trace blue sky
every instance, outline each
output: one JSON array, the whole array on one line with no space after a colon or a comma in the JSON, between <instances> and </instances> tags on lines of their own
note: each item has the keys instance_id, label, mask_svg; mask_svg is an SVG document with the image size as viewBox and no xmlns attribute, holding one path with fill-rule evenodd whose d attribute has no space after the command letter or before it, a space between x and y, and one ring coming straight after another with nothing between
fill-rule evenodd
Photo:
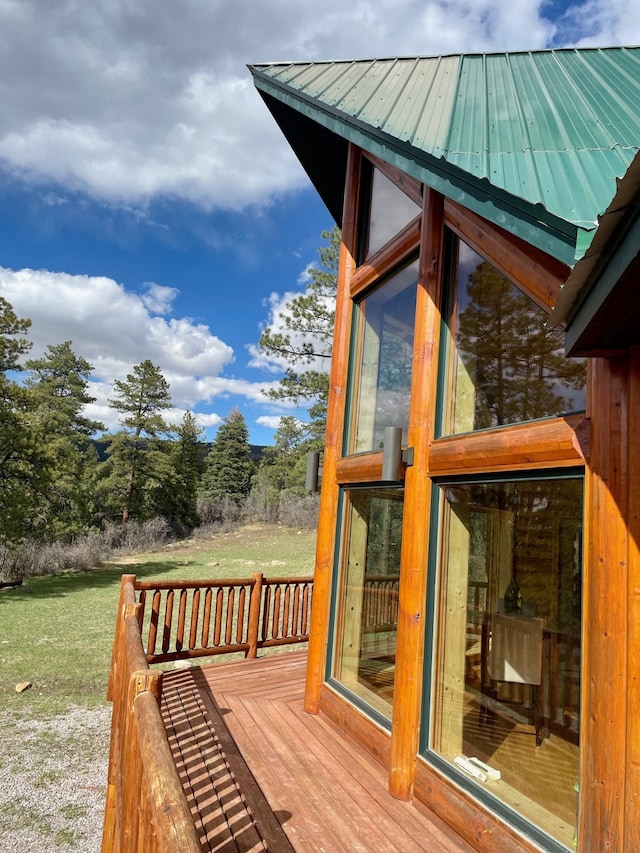
<instances>
[{"instance_id":1,"label":"blue sky","mask_svg":"<svg viewBox=\"0 0 640 853\"><path fill-rule=\"evenodd\" d=\"M191 409L211 440L220 421L235 406L244 413L253 443L270 444L280 415L304 413L271 403L263 392L276 382L283 366L255 357L261 327L275 322L291 295L301 291L325 229L333 224L254 89L246 64L266 61L356 58L640 43L640 0L587 0L577 3L523 0L323 0L321 6L296 0L141 0L0 0L0 81L3 109L0 119L0 293L21 316L32 319L32 357L42 355L47 345L67 341L95 366L91 415L116 428L116 416L107 404L114 380L124 378L134 364L148 358L160 366L171 387L175 424Z\"/></svg>"}]
</instances>

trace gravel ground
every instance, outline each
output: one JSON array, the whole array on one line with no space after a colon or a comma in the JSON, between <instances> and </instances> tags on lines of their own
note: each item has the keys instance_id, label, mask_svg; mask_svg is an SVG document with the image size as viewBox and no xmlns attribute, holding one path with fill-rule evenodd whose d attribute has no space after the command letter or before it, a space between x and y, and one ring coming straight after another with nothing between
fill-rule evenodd
<instances>
[{"instance_id":1,"label":"gravel ground","mask_svg":"<svg viewBox=\"0 0 640 853\"><path fill-rule=\"evenodd\" d=\"M41 721L19 718L12 711L0 710L0 853L36 853L50 851L57 853L99 853L105 798L111 710L110 705L95 709L73 708L65 714Z\"/></svg>"}]
</instances>

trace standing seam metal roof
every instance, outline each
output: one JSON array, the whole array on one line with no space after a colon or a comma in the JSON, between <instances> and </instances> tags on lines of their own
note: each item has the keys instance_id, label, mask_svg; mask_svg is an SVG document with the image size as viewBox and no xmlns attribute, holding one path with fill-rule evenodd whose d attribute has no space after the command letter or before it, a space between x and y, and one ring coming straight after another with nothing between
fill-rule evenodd
<instances>
[{"instance_id":1,"label":"standing seam metal roof","mask_svg":"<svg viewBox=\"0 0 640 853\"><path fill-rule=\"evenodd\" d=\"M498 224L504 224L505 211L517 219L519 211L542 236L553 232L565 248L554 253L570 264L584 254L600 217L615 196L617 184L640 148L640 47L618 47L331 62L270 64L250 67L257 86L269 104L275 99L321 123L333 133L354 141L434 186L434 180L452 181L474 206ZM316 178L331 164L312 163ZM280 114L281 127L286 120L286 110Z\"/></svg>"}]
</instances>

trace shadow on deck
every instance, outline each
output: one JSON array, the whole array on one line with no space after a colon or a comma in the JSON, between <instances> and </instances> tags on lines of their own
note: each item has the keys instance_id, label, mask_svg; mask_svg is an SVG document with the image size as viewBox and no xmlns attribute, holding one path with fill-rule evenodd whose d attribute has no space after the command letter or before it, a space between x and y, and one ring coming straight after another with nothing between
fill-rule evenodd
<instances>
[{"instance_id":1,"label":"shadow on deck","mask_svg":"<svg viewBox=\"0 0 640 853\"><path fill-rule=\"evenodd\" d=\"M262 851L308 853L350 851L393 853L400 851L449 851L461 853L472 849L427 808L393 799L388 792L385 770L325 717L307 714L303 709L306 653L296 652L175 671L164 675L161 708L169 742L203 849L219 851Z\"/></svg>"}]
</instances>

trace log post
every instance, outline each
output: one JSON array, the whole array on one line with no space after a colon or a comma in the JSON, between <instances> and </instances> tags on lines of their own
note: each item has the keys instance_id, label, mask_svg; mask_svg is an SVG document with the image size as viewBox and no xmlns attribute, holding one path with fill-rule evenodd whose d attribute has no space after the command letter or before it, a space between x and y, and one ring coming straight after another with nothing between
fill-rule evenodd
<instances>
[{"instance_id":1,"label":"log post","mask_svg":"<svg viewBox=\"0 0 640 853\"><path fill-rule=\"evenodd\" d=\"M263 579L262 573L254 573L252 576L254 583L251 591L249 608L248 627L248 635L247 639L249 647L246 653L247 658L255 659L257 655L258 636Z\"/></svg>"},{"instance_id":2,"label":"log post","mask_svg":"<svg viewBox=\"0 0 640 853\"><path fill-rule=\"evenodd\" d=\"M109 681L107 692L107 701L113 701L115 686L114 681L117 677L117 667L115 664L121 649L122 639L122 630L124 626L123 613L123 609L127 595L127 584L134 586L136 581L136 575L122 575L118 605L115 626L113 647Z\"/></svg>"},{"instance_id":3,"label":"log post","mask_svg":"<svg viewBox=\"0 0 640 853\"><path fill-rule=\"evenodd\" d=\"M121 740L121 768L122 806L120 825L121 836L119 849L123 851L148 849L145 843L146 828L141 827L138 818L143 800L146 796L146 791L143 785L143 757L136 724L136 699L142 693L151 693L159 702L162 675L160 671L142 670L131 673L129 678L126 701L126 715L123 736ZM143 837L139 837L142 829Z\"/></svg>"},{"instance_id":4,"label":"log post","mask_svg":"<svg viewBox=\"0 0 640 853\"><path fill-rule=\"evenodd\" d=\"M350 283L355 268L358 219L358 203L361 159L356 147L351 144L348 156L346 186L336 300L336 317L331 364L328 407L314 576L314 604L312 608L304 707L308 713L318 714L325 667L336 525L339 491L336 479L336 466L341 454L351 319Z\"/></svg>"},{"instance_id":5,"label":"log post","mask_svg":"<svg viewBox=\"0 0 640 853\"><path fill-rule=\"evenodd\" d=\"M412 795L415 765L419 736L426 609L426 567L428 555L430 507L432 486L429 474L429 455L434 433L437 366L440 328L440 314L442 267L443 197L428 189L423 202L423 217L425 224L422 235L420 280L417 296L413 373L415 378L411 390L411 409L408 445L414 448L414 465L407 468L398 610L397 653L395 681L403 689L395 691L392 726L389 780L389 793L400 799L408 800Z\"/></svg>"}]
</instances>

